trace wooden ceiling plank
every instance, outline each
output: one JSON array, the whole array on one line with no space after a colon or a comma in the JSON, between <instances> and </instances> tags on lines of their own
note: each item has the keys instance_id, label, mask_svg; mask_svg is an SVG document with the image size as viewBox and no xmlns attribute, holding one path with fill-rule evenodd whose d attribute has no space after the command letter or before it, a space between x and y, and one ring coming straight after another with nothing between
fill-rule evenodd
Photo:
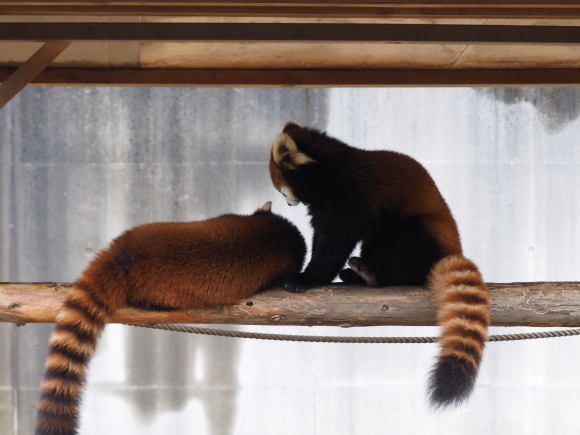
<instances>
[{"instance_id":1,"label":"wooden ceiling plank","mask_svg":"<svg viewBox=\"0 0 580 435\"><path fill-rule=\"evenodd\" d=\"M31 56L29 60L22 65L3 81L0 87L0 109L4 107L10 100L36 77L61 53L70 45L70 42L56 41L45 43L42 47Z\"/></svg>"},{"instance_id":2,"label":"wooden ceiling plank","mask_svg":"<svg viewBox=\"0 0 580 435\"><path fill-rule=\"evenodd\" d=\"M274 17L297 18L399 18L425 19L442 18L466 18L547 19L565 19L580 18L580 5L560 7L539 7L535 6L519 7L504 6L491 8L483 6L447 7L402 7L384 6L362 7L357 6L347 7L340 6L308 5L299 7L274 5L270 6L151 6L147 5L135 6L111 6L107 4L98 6L75 5L67 6L20 6L7 6L0 3L0 15L85 16L153 16L162 17L179 16L202 17Z\"/></svg>"},{"instance_id":3,"label":"wooden ceiling plank","mask_svg":"<svg viewBox=\"0 0 580 435\"><path fill-rule=\"evenodd\" d=\"M478 6L491 8L499 6L520 7L538 6L547 7L560 7L577 4L576 0L491 0L487 1L477 0L383 0L290 0L281 2L277 1L259 0L248 1L244 0L144 0L136 1L122 0L3 0L3 4L10 6L44 6L48 7L62 5L78 6L83 5L101 7L106 5L111 6L177 6L214 5L227 6L269 6L282 4L292 6L319 5L342 6L346 7L354 5L359 6L391 6L396 5L404 7L411 7L415 6L426 7Z\"/></svg>"},{"instance_id":4,"label":"wooden ceiling plank","mask_svg":"<svg viewBox=\"0 0 580 435\"><path fill-rule=\"evenodd\" d=\"M434 7L442 7L450 5L511 5L515 7L524 7L527 5L541 5L545 6L554 5L565 5L576 4L576 0L488 0L486 1L478 0L377 0L289 0L282 2L285 4L294 5L317 4L342 5L390 5L394 4L403 5L418 5ZM33 0L3 0L3 3L10 5L44 5L61 4L80 5L84 4L97 6L105 4L114 5L181 5L210 4L233 5L273 5L281 3L280 1L265 0L144 0Z\"/></svg>"},{"instance_id":5,"label":"wooden ceiling plank","mask_svg":"<svg viewBox=\"0 0 580 435\"><path fill-rule=\"evenodd\" d=\"M456 70L440 69L436 70L390 69L352 69L344 70L322 69L278 69L274 70L260 69L102 69L51 68L43 71L29 84L45 86L185 86L208 87L412 87L425 86L448 87L531 86L580 86L580 69L468 69ZM0 81L9 76L12 70L3 67L0 71Z\"/></svg>"},{"instance_id":6,"label":"wooden ceiling plank","mask_svg":"<svg viewBox=\"0 0 580 435\"><path fill-rule=\"evenodd\" d=\"M78 41L180 41L207 42L211 41L236 42L371 42L456 44L580 44L580 28L573 26L473 25L394 24L310 23L102 23L11 23L0 23L0 40L9 41L53 41L57 40Z\"/></svg>"},{"instance_id":7,"label":"wooden ceiling plank","mask_svg":"<svg viewBox=\"0 0 580 435\"><path fill-rule=\"evenodd\" d=\"M0 5L0 15L85 16L159 16L164 17L179 16L202 17L271 17L304 18L408 18L418 19L447 18L474 18L549 19L563 19L580 18L580 8L576 7L556 8L548 8L530 7L525 9L519 8L499 8L491 9L480 7L448 8L408 8L386 7L364 8L350 8L315 6L297 7L274 6L263 8L239 7L235 6L226 8L211 6L202 6L187 8L166 6L162 7L147 6L139 7L102 7L97 10L87 6L66 7L62 6L54 7L47 13L46 8L39 6L32 6L25 9L5 6Z\"/></svg>"},{"instance_id":8,"label":"wooden ceiling plank","mask_svg":"<svg viewBox=\"0 0 580 435\"><path fill-rule=\"evenodd\" d=\"M134 15L178 16L267 17L336 17L351 18L372 17L377 18L386 17L429 18L439 17L486 18L510 17L515 18L569 18L580 15L580 4L574 0L491 0L486 2L470 0L391 0L383 1L355 0L351 1L341 0L299 0L279 2L270 1L218 0L211 1L179 0L168 1L150 0L137 1L55 0L34 1L28 0L14 0L0 2L0 14L77 15Z\"/></svg>"}]
</instances>

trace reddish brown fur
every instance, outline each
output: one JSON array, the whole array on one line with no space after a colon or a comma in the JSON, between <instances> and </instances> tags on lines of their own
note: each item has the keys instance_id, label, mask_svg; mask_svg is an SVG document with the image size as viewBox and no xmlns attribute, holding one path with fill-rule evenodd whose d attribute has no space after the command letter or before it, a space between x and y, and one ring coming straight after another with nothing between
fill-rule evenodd
<instances>
[{"instance_id":1,"label":"reddish brown fur","mask_svg":"<svg viewBox=\"0 0 580 435\"><path fill-rule=\"evenodd\" d=\"M283 218L268 212L258 212L249 216L227 215L198 222L176 223L166 222L143 225L129 230L113 241L108 249L101 251L83 272L71 290L55 321L55 329L51 337L36 427L36 435L69 435L77 433L78 408L85 379L87 366L94 352L97 341L109 318L122 304L146 308L190 309L229 304L249 296L263 289L279 277L298 272L301 268L305 253L305 243L297 229Z\"/></svg>"},{"instance_id":2,"label":"reddish brown fur","mask_svg":"<svg viewBox=\"0 0 580 435\"><path fill-rule=\"evenodd\" d=\"M307 205L314 231L312 258L304 272L286 281L285 288L291 291L300 291L329 282L335 277L358 242L362 241L360 258L354 257L349 260L350 268L341 272L339 277L348 282L363 282L375 286L426 284L436 294L439 322L442 327L440 357L432 374L429 389L433 406L445 406L463 401L471 392L480 363L489 323L489 311L487 289L476 266L463 256L458 228L449 208L430 175L420 163L407 155L387 150L368 151L352 147L315 129L305 128L289 121L274 142L269 167L273 185L286 196Z\"/></svg>"},{"instance_id":3,"label":"reddish brown fur","mask_svg":"<svg viewBox=\"0 0 580 435\"><path fill-rule=\"evenodd\" d=\"M416 160L404 154L386 150L366 151L347 146L345 148L336 146L337 140L328 136L321 137L311 129L299 127L290 123L285 129L285 133L299 144L298 149L315 161L326 161L325 156L332 154L334 164L339 163L340 167L331 169L356 179L356 185L348 186L357 189L351 193L364 201L371 213L378 215L387 208L396 210L402 218L420 215L426 216L426 225L445 248L447 255L461 254L462 250L457 226L451 212L430 175ZM282 162L277 163L274 158L274 152L271 152L269 164L270 175L274 186L279 190L281 186L288 185L287 173ZM300 148L301 144L308 144L307 148Z\"/></svg>"}]
</instances>

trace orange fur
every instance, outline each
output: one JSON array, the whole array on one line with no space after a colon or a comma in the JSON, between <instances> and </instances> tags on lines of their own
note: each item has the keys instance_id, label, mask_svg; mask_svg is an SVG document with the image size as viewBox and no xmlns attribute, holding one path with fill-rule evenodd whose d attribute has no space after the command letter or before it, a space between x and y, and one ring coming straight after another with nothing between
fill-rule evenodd
<instances>
[{"instance_id":1,"label":"orange fur","mask_svg":"<svg viewBox=\"0 0 580 435\"><path fill-rule=\"evenodd\" d=\"M51 337L36 425L36 435L71 435L77 433L79 405L86 376L86 370L100 336L110 316L122 305L154 309L192 309L233 303L265 288L278 278L295 273L301 269L306 249L304 241L296 227L286 220L270 212L268 204L250 216L226 215L204 221L179 223L165 222L148 224L133 228L117 238L91 262L74 284L56 318L54 331Z\"/></svg>"},{"instance_id":2,"label":"orange fur","mask_svg":"<svg viewBox=\"0 0 580 435\"><path fill-rule=\"evenodd\" d=\"M444 406L462 401L471 393L478 372L485 344L488 339L487 329L490 323L488 291L479 271L473 262L460 255L446 256L434 265L428 278L428 286L434 292L438 313L438 322L442 328L439 340L440 348L439 359L431 374L430 389L430 398L433 406ZM454 377L452 385L463 383L463 391L459 394L448 387L450 375Z\"/></svg>"}]
</instances>

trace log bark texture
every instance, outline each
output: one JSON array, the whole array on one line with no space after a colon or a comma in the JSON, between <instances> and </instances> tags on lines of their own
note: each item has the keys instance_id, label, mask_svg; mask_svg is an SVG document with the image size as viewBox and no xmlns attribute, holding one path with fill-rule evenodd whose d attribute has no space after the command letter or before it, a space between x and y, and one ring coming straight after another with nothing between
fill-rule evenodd
<instances>
[{"instance_id":1,"label":"log bark texture","mask_svg":"<svg viewBox=\"0 0 580 435\"><path fill-rule=\"evenodd\" d=\"M280 289L268 290L232 305L184 312L162 312L144 311L131 308L122 308L111 319L111 323L199 323L212 324L338 326L421 325L436 325L435 306L429 290L419 287L400 287L372 288L337 284L307 291L303 294L291 294ZM580 282L531 282L527 283L489 284L492 326L580 326ZM71 284L43 283L0 283L0 321L19 324L53 322Z\"/></svg>"}]
</instances>

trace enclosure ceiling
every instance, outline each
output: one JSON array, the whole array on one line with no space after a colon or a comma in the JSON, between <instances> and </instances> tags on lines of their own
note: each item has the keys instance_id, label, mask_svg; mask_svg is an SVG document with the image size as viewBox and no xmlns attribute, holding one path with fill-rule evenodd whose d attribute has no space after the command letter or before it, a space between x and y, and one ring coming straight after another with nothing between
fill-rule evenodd
<instances>
[{"instance_id":1,"label":"enclosure ceiling","mask_svg":"<svg viewBox=\"0 0 580 435\"><path fill-rule=\"evenodd\" d=\"M300 86L401 86L580 85L580 1L528 0L495 1L439 0L409 2L400 0L382 1L299 1L277 2L255 1L100 1L94 0L1 1L0 8L0 81L4 82L46 42L64 41L72 44L53 45L50 55L36 61L36 70L27 77L30 84L45 85Z\"/></svg>"}]
</instances>

